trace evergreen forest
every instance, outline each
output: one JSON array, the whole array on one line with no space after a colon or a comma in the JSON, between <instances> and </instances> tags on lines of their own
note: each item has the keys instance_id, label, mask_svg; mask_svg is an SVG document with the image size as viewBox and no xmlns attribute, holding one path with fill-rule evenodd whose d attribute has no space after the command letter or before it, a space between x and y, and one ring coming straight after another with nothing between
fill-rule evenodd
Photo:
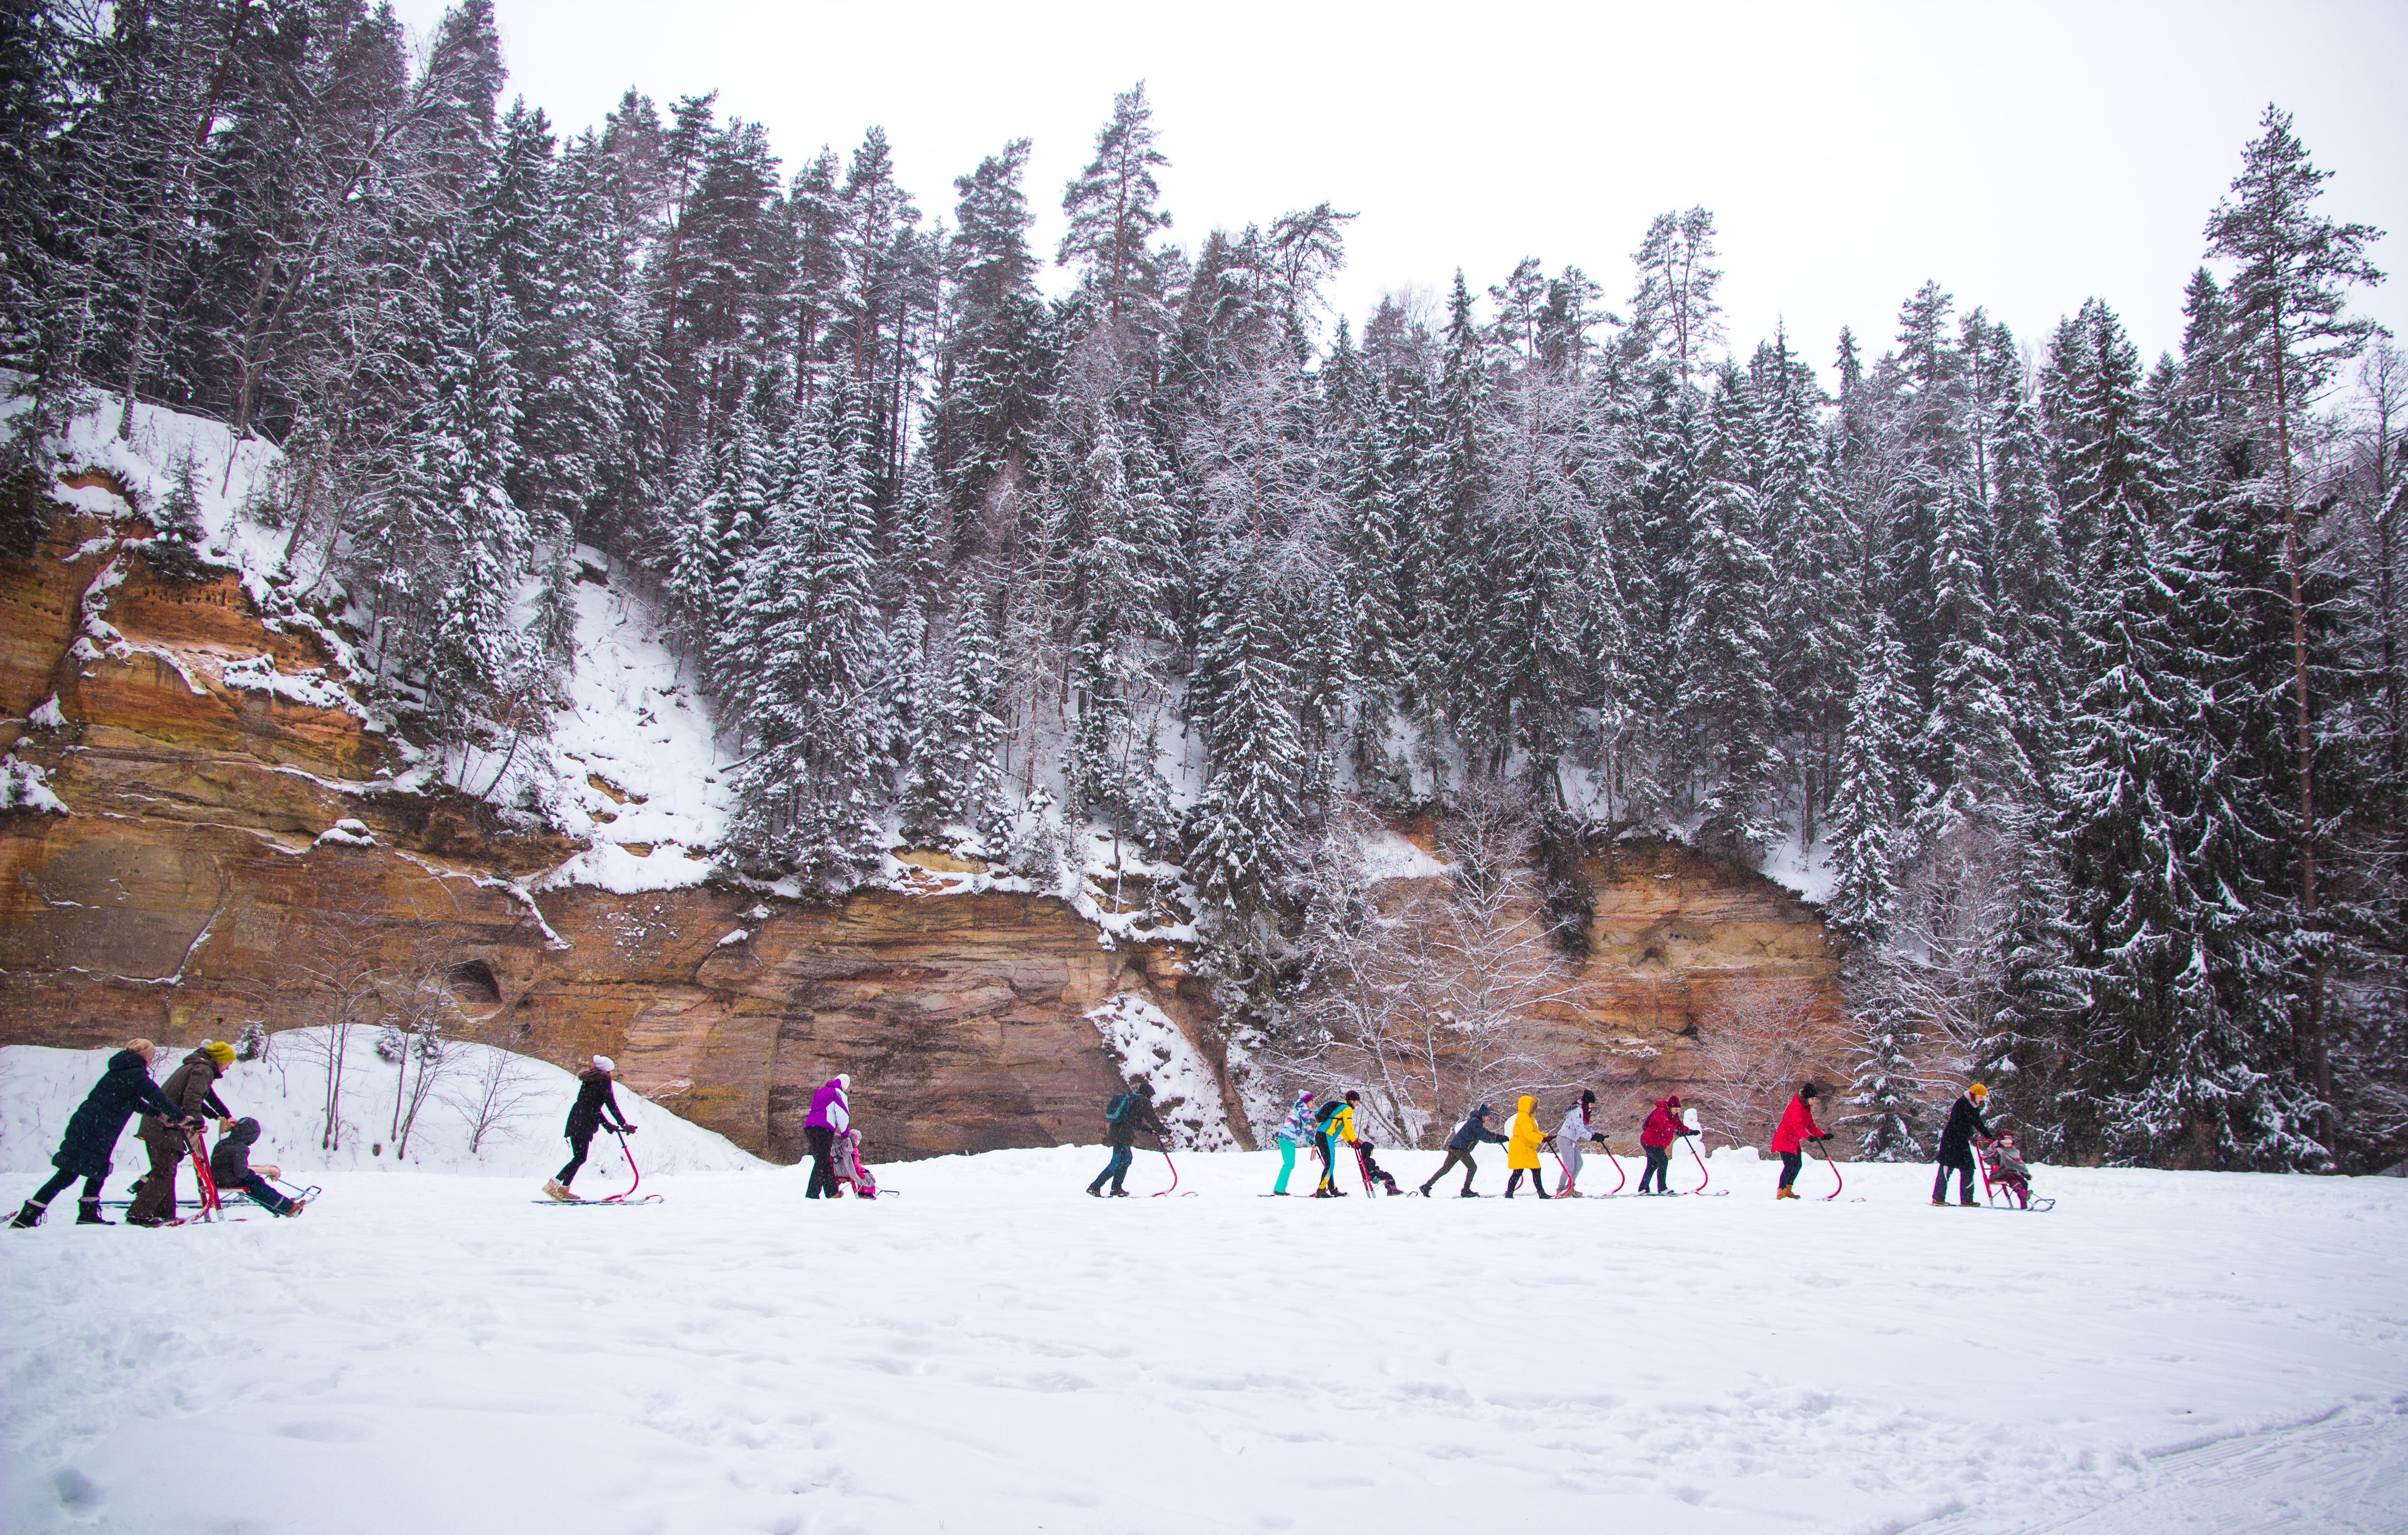
<instances>
[{"instance_id":1,"label":"evergreen forest","mask_svg":"<svg viewBox=\"0 0 2408 1535\"><path fill-rule=\"evenodd\" d=\"M1309 1047L1332 956L1378 906L1316 861L1331 827L1361 814L1505 822L1553 952L1575 963L1588 943L1590 860L1667 839L1738 866L1816 870L1854 1011L1847 1128L1866 1155L1922 1155L1942 1083L2011 1080L2033 1151L2063 1159L2227 1169L2366 1170L2408 1155L2401 859L2408 844L2408 658L2401 655L2408 360L2349 301L2383 277L2286 112L2270 106L2201 227L2178 353L2145 358L2100 301L2023 337L1935 280L1838 337L1727 335L1713 212L1670 208L1600 265L1527 261L1340 315L1326 297L1354 214L1324 202L1232 230L1176 226L1159 184L1177 137L1137 84L1105 103L1086 168L1062 189L1027 185L1028 141L1003 138L931 208L898 185L886 134L799 154L703 95L659 104L632 90L600 123L572 132L510 98L490 0L463 0L419 47L370 0L0 0L0 362L8 393L7 543L30 549L64 421L143 400L217 419L284 451L262 520L287 538L284 581L357 637L376 704L430 749L529 727L575 660L568 604L584 544L640 573L721 727L739 806L722 856L743 876L837 895L871 877L892 846L953 846L1039 874L1096 827L1181 868L1228 1028L1267 1053ZM1058 197L1068 232L1035 249L1035 205Z\"/></svg>"}]
</instances>

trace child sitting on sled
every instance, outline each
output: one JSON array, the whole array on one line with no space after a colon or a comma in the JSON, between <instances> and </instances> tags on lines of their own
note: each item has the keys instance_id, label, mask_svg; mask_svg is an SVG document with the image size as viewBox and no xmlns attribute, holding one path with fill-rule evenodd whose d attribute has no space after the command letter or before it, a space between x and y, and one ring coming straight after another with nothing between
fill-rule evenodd
<instances>
[{"instance_id":1,"label":"child sitting on sled","mask_svg":"<svg viewBox=\"0 0 2408 1535\"><path fill-rule=\"evenodd\" d=\"M1383 1188L1386 1195L1398 1196L1400 1190L1394 1177L1379 1166L1374 1158L1375 1145L1367 1139L1358 1139L1356 1142L1362 1167L1369 1180Z\"/></svg>"},{"instance_id":2,"label":"child sitting on sled","mask_svg":"<svg viewBox=\"0 0 2408 1535\"><path fill-rule=\"evenodd\" d=\"M218 1140L210 1154L210 1177L222 1196L239 1190L277 1216L297 1216L304 1209L306 1201L284 1196L266 1181L280 1176L281 1169L274 1165L251 1166L249 1149L260 1138L262 1126L255 1118L246 1117L236 1121L232 1128Z\"/></svg>"}]
</instances>

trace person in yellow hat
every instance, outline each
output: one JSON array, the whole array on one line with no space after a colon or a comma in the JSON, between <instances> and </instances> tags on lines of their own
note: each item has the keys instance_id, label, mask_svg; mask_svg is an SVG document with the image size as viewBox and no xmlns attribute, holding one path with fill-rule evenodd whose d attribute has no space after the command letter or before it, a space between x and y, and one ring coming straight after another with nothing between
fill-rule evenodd
<instances>
[{"instance_id":1,"label":"person in yellow hat","mask_svg":"<svg viewBox=\"0 0 2408 1535\"><path fill-rule=\"evenodd\" d=\"M144 1227L163 1227L175 1220L177 1173L187 1152L197 1154L199 1130L190 1130L157 1114L145 1115L138 1132L150 1155L150 1168L126 1217L128 1224ZM234 1046L221 1041L206 1040L187 1055L163 1085L164 1096L185 1116L197 1121L205 1112L220 1122L221 1131L230 1128L235 1116L215 1092L215 1084L236 1059Z\"/></svg>"},{"instance_id":2,"label":"person in yellow hat","mask_svg":"<svg viewBox=\"0 0 2408 1535\"><path fill-rule=\"evenodd\" d=\"M1991 1138L1995 1133L1981 1112L1989 1092L1985 1084L1976 1082L1955 1100L1941 1139L1938 1165L1931 1201L1934 1206L1945 1206L1947 1183L1952 1169L1959 1174L1961 1205L1969 1208L1977 1204L1973 1195L1974 1163L1972 1148L1973 1137Z\"/></svg>"}]
</instances>

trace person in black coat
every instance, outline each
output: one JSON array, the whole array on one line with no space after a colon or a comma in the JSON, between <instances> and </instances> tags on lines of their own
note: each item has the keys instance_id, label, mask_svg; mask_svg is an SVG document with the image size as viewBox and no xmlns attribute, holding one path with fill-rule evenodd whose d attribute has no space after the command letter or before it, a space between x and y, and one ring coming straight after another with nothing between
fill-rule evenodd
<instances>
[{"instance_id":1,"label":"person in black coat","mask_svg":"<svg viewBox=\"0 0 2408 1535\"><path fill-rule=\"evenodd\" d=\"M109 1058L104 1075L71 1117L51 1164L58 1170L21 1209L10 1225L20 1229L39 1225L51 1199L78 1176L86 1180L79 1199L79 1225L114 1225L99 1215L102 1184L110 1171L113 1150L128 1120L137 1110L169 1118L183 1129L198 1128L200 1124L172 1103L148 1072L156 1047L148 1040L135 1039Z\"/></svg>"},{"instance_id":2,"label":"person in black coat","mask_svg":"<svg viewBox=\"0 0 2408 1535\"><path fill-rule=\"evenodd\" d=\"M1931 1204L1946 1206L1946 1189L1952 1169L1959 1174L1961 1205L1971 1207L1977 1203L1973 1197L1974 1163L1971 1142L1977 1134L1985 1140L1995 1134L1980 1112L1988 1096L1985 1084L1976 1083L1955 1100L1942 1135Z\"/></svg>"},{"instance_id":3,"label":"person in black coat","mask_svg":"<svg viewBox=\"0 0 2408 1535\"><path fill-rule=\"evenodd\" d=\"M615 1065L608 1056L593 1055L589 1067L579 1073L580 1091L566 1120L564 1132L571 1144L571 1158L554 1177L543 1185L544 1192L556 1200L574 1200L569 1184L587 1157L590 1141L600 1128L608 1127L622 1135L635 1133L636 1128L617 1103L612 1086Z\"/></svg>"},{"instance_id":4,"label":"person in black coat","mask_svg":"<svg viewBox=\"0 0 2408 1535\"><path fill-rule=\"evenodd\" d=\"M1490 1130L1485 1124L1485 1116L1492 1112L1489 1104L1482 1103L1472 1110L1453 1134L1446 1144L1447 1157L1437 1171L1419 1189L1424 1197L1429 1196L1432 1186L1459 1162L1466 1171L1461 1197L1474 1197L1471 1184L1476 1169L1472 1152L1481 1142L1506 1143L1509 1137Z\"/></svg>"},{"instance_id":5,"label":"person in black coat","mask_svg":"<svg viewBox=\"0 0 2408 1535\"><path fill-rule=\"evenodd\" d=\"M1115 1096L1107 1106L1106 1119L1111 1155L1106 1167L1085 1190L1090 1196L1104 1197L1105 1186L1109 1181L1111 1197L1127 1197L1124 1183L1132 1162L1134 1135L1141 1129L1162 1138L1168 1132L1157 1117L1152 1100L1153 1087L1150 1079L1140 1078L1132 1090Z\"/></svg>"}]
</instances>

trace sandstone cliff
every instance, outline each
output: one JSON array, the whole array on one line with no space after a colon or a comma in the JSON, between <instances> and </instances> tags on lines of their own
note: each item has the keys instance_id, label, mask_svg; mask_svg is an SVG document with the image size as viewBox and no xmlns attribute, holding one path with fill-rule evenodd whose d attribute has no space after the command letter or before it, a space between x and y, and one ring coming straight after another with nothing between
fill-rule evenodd
<instances>
[{"instance_id":1,"label":"sandstone cliff","mask_svg":"<svg viewBox=\"0 0 2408 1535\"><path fill-rule=\"evenodd\" d=\"M1117 1084L1112 1060L1084 1014L1124 992L1151 1001L1219 1066L1206 997L1176 943L1110 941L1062 900L1036 895L871 889L829 905L781 898L721 879L637 894L541 881L580 844L458 793L395 790L403 755L351 705L307 614L266 619L237 578L163 582L132 541L148 534L125 488L93 473L29 559L0 559L0 745L41 772L70 814L0 811L0 1043L93 1044L137 1032L179 1040L260 1019L273 1028L324 1021L333 972L365 963L436 963L484 1040L559 1061L607 1051L631 1083L752 1150L795 1158L810 1089L833 1070L854 1073L857 1112L884 1158L1099 1139L1098 1104ZM1838 1017L1834 965L1813 910L1760 877L1720 870L1679 848L1651 848L1596 861L1598 949L1550 1025L1568 1061L1628 1093L1684 1080L1701 1020L1772 999L1819 1035Z\"/></svg>"}]
</instances>

